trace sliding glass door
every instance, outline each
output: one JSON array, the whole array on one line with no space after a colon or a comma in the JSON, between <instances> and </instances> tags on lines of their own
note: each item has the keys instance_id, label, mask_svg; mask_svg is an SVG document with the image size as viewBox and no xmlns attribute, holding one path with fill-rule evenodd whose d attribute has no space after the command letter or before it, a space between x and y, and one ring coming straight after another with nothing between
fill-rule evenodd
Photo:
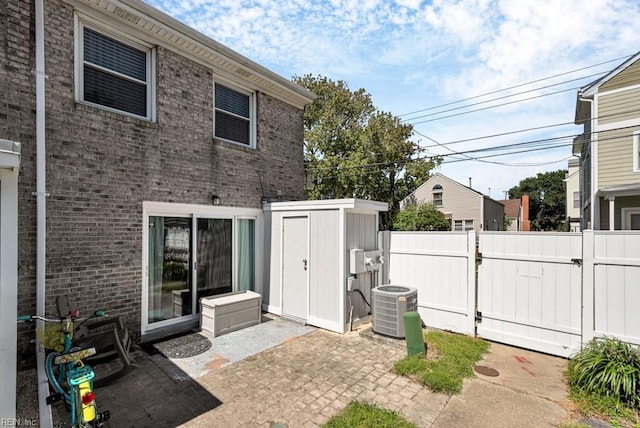
<instances>
[{"instance_id":1,"label":"sliding glass door","mask_svg":"<svg viewBox=\"0 0 640 428\"><path fill-rule=\"evenodd\" d=\"M255 290L256 274L256 218L231 217L226 218L191 215L187 216L172 216L148 215L147 257L148 261L147 304L147 325L165 325L179 319L193 318L199 311L199 302L200 298L236 291Z\"/></svg>"},{"instance_id":2,"label":"sliding glass door","mask_svg":"<svg viewBox=\"0 0 640 428\"><path fill-rule=\"evenodd\" d=\"M192 281L191 262L192 258L191 243L192 218L149 216L148 248L148 322L151 323L191 314L190 293Z\"/></svg>"}]
</instances>

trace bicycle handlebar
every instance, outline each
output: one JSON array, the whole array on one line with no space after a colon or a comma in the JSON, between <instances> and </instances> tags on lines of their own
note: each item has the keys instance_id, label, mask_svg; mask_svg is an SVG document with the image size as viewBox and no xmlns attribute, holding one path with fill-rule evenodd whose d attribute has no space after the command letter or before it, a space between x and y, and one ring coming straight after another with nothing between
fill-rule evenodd
<instances>
[{"instance_id":1,"label":"bicycle handlebar","mask_svg":"<svg viewBox=\"0 0 640 428\"><path fill-rule=\"evenodd\" d=\"M63 322L68 320L79 321L83 322L95 317L103 317L108 315L103 311L98 310L93 313L90 317L84 318L78 318L74 317L61 319L49 318L43 316L35 315L17 315L17 323L24 322L35 320L41 320L45 322Z\"/></svg>"},{"instance_id":2,"label":"bicycle handlebar","mask_svg":"<svg viewBox=\"0 0 640 428\"><path fill-rule=\"evenodd\" d=\"M63 319L54 319L36 315L20 315L16 318L18 322L22 322L36 320L41 320L47 322L59 322L66 321Z\"/></svg>"}]
</instances>

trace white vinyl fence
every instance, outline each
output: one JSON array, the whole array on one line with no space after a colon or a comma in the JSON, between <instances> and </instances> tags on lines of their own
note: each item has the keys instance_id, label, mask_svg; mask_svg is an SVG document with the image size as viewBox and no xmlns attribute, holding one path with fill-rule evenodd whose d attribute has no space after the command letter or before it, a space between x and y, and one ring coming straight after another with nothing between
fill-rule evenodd
<instances>
[{"instance_id":1,"label":"white vinyl fence","mask_svg":"<svg viewBox=\"0 0 640 428\"><path fill-rule=\"evenodd\" d=\"M423 321L432 327L475 335L475 286L469 288L469 284L475 284L475 232L380 232L391 236L385 249L388 272L384 282L413 287L418 290L418 309Z\"/></svg>"},{"instance_id":2,"label":"white vinyl fence","mask_svg":"<svg viewBox=\"0 0 640 428\"><path fill-rule=\"evenodd\" d=\"M588 340L595 336L612 336L628 342L640 345L640 232L625 233L611 232L584 232L584 291L583 339Z\"/></svg>"},{"instance_id":3,"label":"white vinyl fence","mask_svg":"<svg viewBox=\"0 0 640 428\"><path fill-rule=\"evenodd\" d=\"M387 262L383 276L385 282L418 288L419 315L428 326L467 334L561 356L568 357L594 336L613 336L634 344L640 344L640 232L620 231L586 231L582 233L546 233L480 232L478 238L478 265L476 278L476 232L381 232L380 241Z\"/></svg>"}]
</instances>

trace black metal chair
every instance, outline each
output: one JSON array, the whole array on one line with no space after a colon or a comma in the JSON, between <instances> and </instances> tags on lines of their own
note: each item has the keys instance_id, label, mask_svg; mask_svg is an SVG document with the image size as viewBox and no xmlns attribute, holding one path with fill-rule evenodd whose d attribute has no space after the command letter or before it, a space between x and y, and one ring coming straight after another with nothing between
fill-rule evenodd
<instances>
[{"instance_id":1,"label":"black metal chair","mask_svg":"<svg viewBox=\"0 0 640 428\"><path fill-rule=\"evenodd\" d=\"M123 376L136 367L130 356L131 340L128 329L124 327L119 316L108 316L93 318L80 322L75 328L73 339L74 345L83 348L93 347L97 350L95 355L84 360L93 367L97 375L94 381L94 388L110 384L117 379ZM57 310L60 317L68 316L71 312L68 296L57 296L56 301ZM117 357L120 361L115 361Z\"/></svg>"}]
</instances>

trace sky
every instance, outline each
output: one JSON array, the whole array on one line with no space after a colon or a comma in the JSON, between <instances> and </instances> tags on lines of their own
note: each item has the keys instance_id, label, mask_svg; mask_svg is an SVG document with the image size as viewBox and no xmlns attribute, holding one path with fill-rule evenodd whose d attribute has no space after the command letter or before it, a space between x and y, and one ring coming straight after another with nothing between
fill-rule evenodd
<instances>
[{"instance_id":1,"label":"sky","mask_svg":"<svg viewBox=\"0 0 640 428\"><path fill-rule=\"evenodd\" d=\"M363 87L370 95L376 107L414 125L413 140L425 150L424 155L443 155L443 163L436 171L468 186L470 179L473 188L496 199L503 199L506 192L521 180L541 172L566 169L571 153L571 138L581 132L581 127L574 124L577 90L615 68L640 49L635 27L640 20L640 2L636 0L293 0L144 0L149 4L286 78L311 74L345 81L353 91ZM500 150L490 148L516 144ZM553 142L537 142L554 137Z\"/></svg>"}]
</instances>

